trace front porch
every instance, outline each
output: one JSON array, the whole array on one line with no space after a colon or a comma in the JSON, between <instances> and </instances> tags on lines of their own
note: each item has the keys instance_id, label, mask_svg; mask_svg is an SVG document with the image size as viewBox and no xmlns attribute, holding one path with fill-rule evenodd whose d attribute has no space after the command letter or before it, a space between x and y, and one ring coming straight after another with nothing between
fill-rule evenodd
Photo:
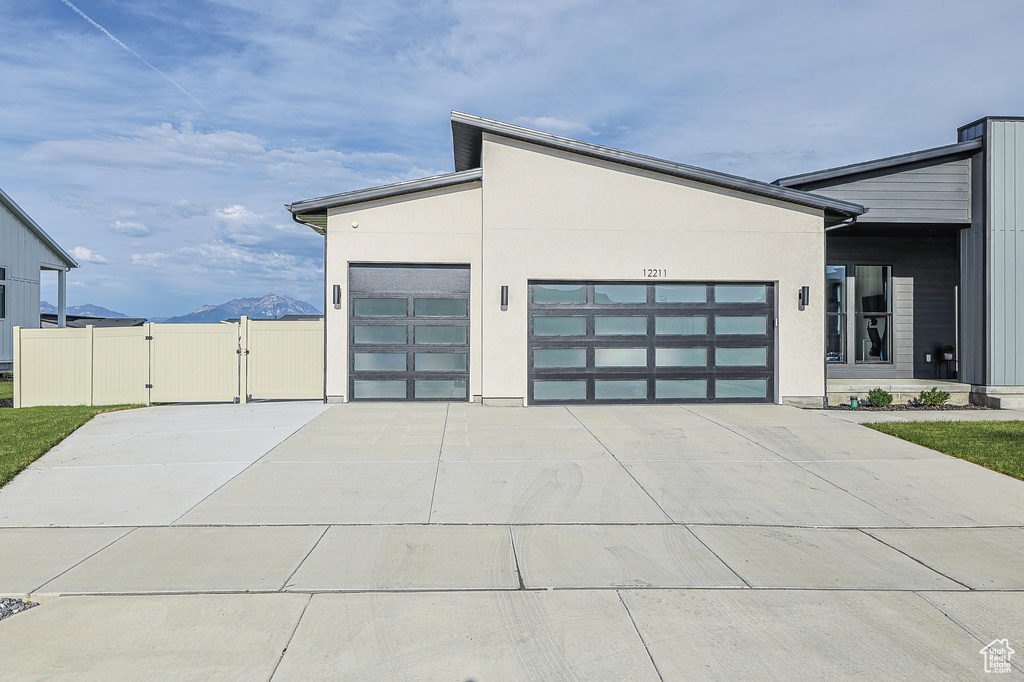
<instances>
[{"instance_id":1,"label":"front porch","mask_svg":"<svg viewBox=\"0 0 1024 682\"><path fill-rule=\"evenodd\" d=\"M844 378L840 379L828 378L826 388L828 405L849 404L851 398L856 398L858 402L866 401L868 392L875 388L881 388L893 394L893 404L906 403L918 397L920 393L935 387L950 394L949 404L958 405L966 405L971 403L972 385L948 380L903 378Z\"/></svg>"}]
</instances>

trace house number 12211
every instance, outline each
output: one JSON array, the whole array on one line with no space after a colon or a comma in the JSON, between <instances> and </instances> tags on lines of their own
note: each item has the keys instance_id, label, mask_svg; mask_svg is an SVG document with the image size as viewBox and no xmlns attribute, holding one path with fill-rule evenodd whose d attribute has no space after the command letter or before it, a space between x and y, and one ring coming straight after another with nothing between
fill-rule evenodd
<instances>
[{"instance_id":1,"label":"house number 12211","mask_svg":"<svg viewBox=\"0 0 1024 682\"><path fill-rule=\"evenodd\" d=\"M650 269L646 268L643 269L644 277L652 278L665 277L667 276L667 269Z\"/></svg>"}]
</instances>

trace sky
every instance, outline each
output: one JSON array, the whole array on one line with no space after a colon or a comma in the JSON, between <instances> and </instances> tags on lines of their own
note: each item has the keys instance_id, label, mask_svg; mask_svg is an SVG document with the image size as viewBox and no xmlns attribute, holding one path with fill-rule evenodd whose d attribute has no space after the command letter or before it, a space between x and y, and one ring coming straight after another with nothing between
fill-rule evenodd
<instances>
[{"instance_id":1,"label":"sky","mask_svg":"<svg viewBox=\"0 0 1024 682\"><path fill-rule=\"evenodd\" d=\"M1024 115L1024 70L1020 66L1024 4L1016 0L753 1L459 0L437 1L331 0L0 0L0 186L82 265L68 276L68 305L95 304L137 317L182 315L202 305L275 292L322 306L323 238L291 220L284 203L452 171L451 109L601 144L761 180L765 180L953 143L957 127L986 115ZM44 278L43 298L55 302L55 276Z\"/></svg>"}]
</instances>

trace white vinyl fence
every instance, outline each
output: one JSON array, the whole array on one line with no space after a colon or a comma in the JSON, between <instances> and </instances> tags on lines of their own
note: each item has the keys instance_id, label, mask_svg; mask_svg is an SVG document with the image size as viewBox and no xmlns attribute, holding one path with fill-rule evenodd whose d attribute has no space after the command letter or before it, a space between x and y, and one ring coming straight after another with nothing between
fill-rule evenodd
<instances>
[{"instance_id":1,"label":"white vinyl fence","mask_svg":"<svg viewBox=\"0 0 1024 682\"><path fill-rule=\"evenodd\" d=\"M323 321L279 321L249 320L243 316L238 323L202 324L148 324L138 327L66 329L34 329L14 328L14 406L144 404L155 402L245 402L262 399L323 399L324 361Z\"/></svg>"}]
</instances>

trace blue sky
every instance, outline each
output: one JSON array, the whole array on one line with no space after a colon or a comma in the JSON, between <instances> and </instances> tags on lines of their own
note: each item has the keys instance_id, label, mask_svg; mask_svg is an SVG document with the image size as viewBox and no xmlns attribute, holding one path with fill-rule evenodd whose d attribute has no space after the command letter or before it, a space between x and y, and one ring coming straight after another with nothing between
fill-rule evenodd
<instances>
[{"instance_id":1,"label":"blue sky","mask_svg":"<svg viewBox=\"0 0 1024 682\"><path fill-rule=\"evenodd\" d=\"M762 180L955 142L955 127L985 115L1024 115L1024 72L1019 68L1024 5L1016 0L813 2L641 2L565 0L411 2L298 0L68 0L111 35L87 21L62 0L0 0L0 185L83 265L69 276L69 305L91 303L139 316L180 315L204 304L274 292L321 304L322 239L291 221L283 203L453 170L449 111L454 109L582 139Z\"/></svg>"}]
</instances>

